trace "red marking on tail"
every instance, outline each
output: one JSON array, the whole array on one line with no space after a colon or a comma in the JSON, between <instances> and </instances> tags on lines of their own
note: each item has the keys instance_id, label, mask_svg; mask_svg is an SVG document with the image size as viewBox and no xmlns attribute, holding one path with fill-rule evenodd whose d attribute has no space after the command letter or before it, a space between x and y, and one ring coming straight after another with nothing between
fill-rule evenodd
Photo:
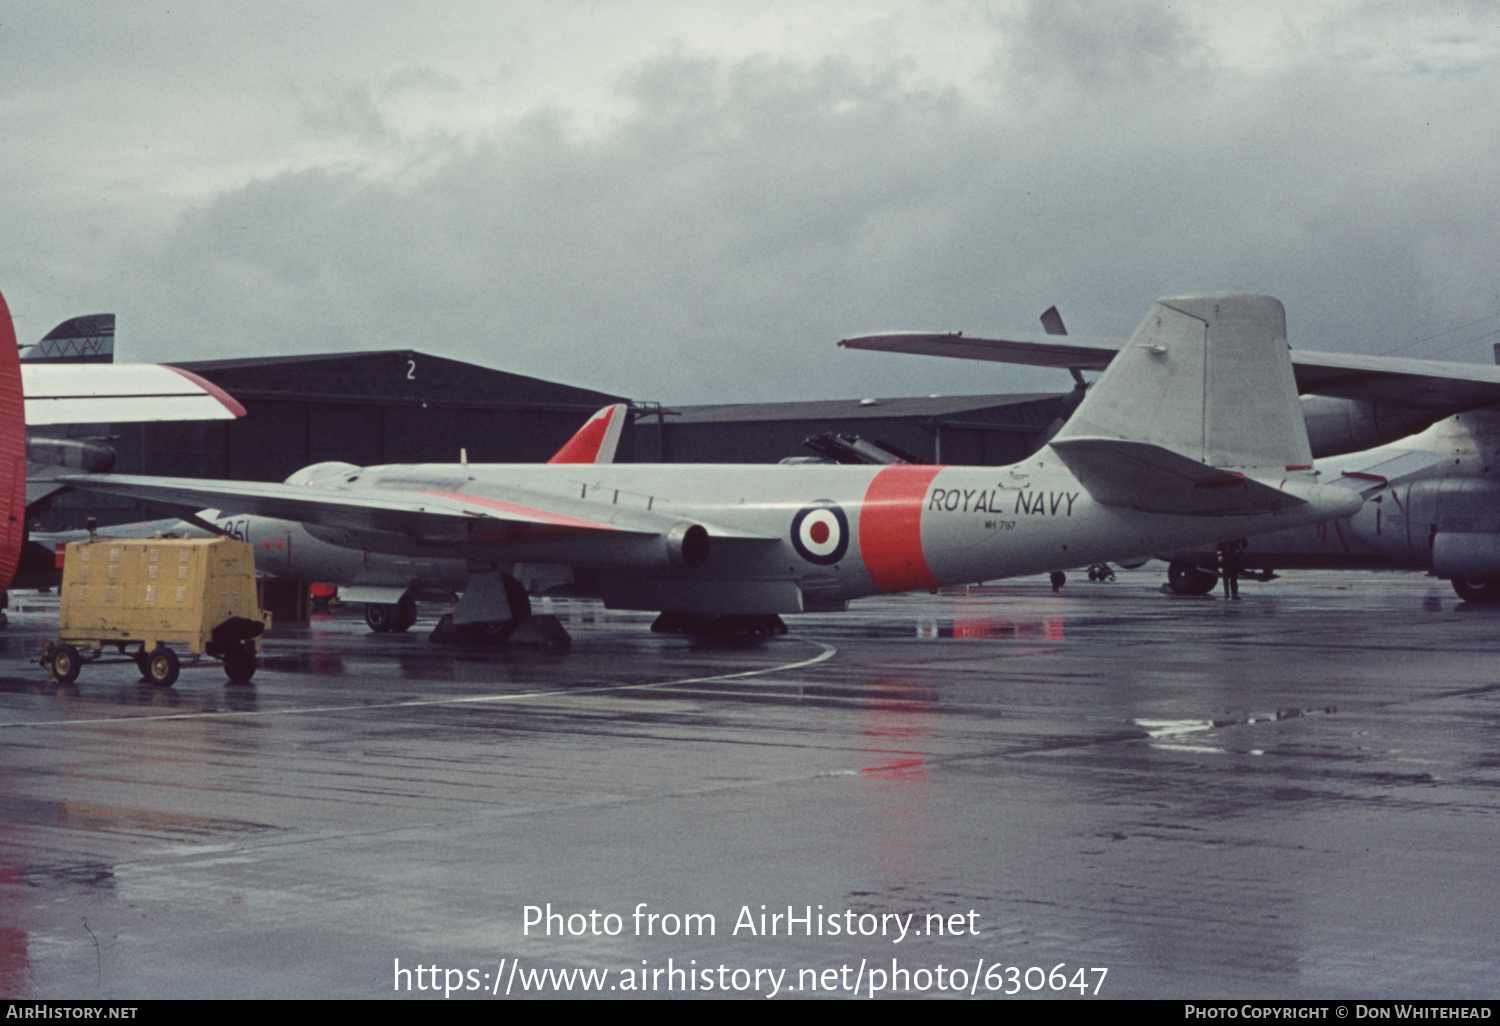
<instances>
[{"instance_id":1,"label":"red marking on tail","mask_svg":"<svg viewBox=\"0 0 1500 1026\"><path fill-rule=\"evenodd\" d=\"M26 481L26 433L24 403L18 345L8 306L0 295L0 500L5 506L0 512L0 591L9 587L18 564L25 533Z\"/></svg>"},{"instance_id":2,"label":"red marking on tail","mask_svg":"<svg viewBox=\"0 0 1500 1026\"><path fill-rule=\"evenodd\" d=\"M618 407L610 407L600 415L593 417L569 439L567 443L547 462L550 464L589 464L597 462L600 450L613 419L621 413Z\"/></svg>"}]
</instances>

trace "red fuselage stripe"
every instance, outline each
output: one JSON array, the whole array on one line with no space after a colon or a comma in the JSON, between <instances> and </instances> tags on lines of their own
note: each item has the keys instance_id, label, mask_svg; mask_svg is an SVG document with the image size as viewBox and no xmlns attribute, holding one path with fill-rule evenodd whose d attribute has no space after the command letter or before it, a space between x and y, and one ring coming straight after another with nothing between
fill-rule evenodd
<instances>
[{"instance_id":1,"label":"red fuselage stripe","mask_svg":"<svg viewBox=\"0 0 1500 1026\"><path fill-rule=\"evenodd\" d=\"M931 573L922 548L921 526L924 501L930 484L942 468L933 466L895 465L881 470L871 482L863 501L859 522L859 543L862 560L874 583L884 591L895 592L939 587L942 583Z\"/></svg>"}]
</instances>

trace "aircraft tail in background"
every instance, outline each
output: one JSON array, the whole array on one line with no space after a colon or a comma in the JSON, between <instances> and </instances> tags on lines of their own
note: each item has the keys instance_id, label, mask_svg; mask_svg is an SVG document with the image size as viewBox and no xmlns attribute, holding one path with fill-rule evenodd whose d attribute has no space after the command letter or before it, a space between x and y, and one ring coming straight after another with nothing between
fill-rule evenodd
<instances>
[{"instance_id":1,"label":"aircraft tail in background","mask_svg":"<svg viewBox=\"0 0 1500 1026\"><path fill-rule=\"evenodd\" d=\"M60 324L37 343L27 348L22 360L33 363L113 363L114 354L115 317L113 313L74 317Z\"/></svg>"}]
</instances>

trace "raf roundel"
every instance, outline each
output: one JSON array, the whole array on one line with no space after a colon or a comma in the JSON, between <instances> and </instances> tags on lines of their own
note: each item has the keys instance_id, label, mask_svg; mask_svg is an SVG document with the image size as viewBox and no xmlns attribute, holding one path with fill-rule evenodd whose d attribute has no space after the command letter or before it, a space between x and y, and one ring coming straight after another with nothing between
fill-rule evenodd
<instances>
[{"instance_id":1,"label":"raf roundel","mask_svg":"<svg viewBox=\"0 0 1500 1026\"><path fill-rule=\"evenodd\" d=\"M849 536L848 522L844 511L831 500L819 500L797 512L791 523L791 541L798 554L808 561L820 565L831 565L840 561L847 551Z\"/></svg>"}]
</instances>

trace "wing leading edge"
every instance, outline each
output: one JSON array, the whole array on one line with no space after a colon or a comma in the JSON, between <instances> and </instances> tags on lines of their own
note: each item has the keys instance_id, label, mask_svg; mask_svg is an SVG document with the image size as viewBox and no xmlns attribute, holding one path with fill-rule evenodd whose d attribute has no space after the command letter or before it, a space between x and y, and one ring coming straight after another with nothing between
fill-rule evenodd
<instances>
[{"instance_id":1,"label":"wing leading edge","mask_svg":"<svg viewBox=\"0 0 1500 1026\"><path fill-rule=\"evenodd\" d=\"M135 497L187 517L209 507L222 516L249 514L305 523L311 531L342 532L338 544L394 553L449 546L472 553L475 546L517 558L548 559L587 565L633 567L700 565L707 557L709 540L757 540L760 536L638 507L565 497L551 493L487 486L484 494L445 490L439 482L430 487L315 487L282 484L97 474L68 476L62 481L87 490Z\"/></svg>"},{"instance_id":2,"label":"wing leading edge","mask_svg":"<svg viewBox=\"0 0 1500 1026\"><path fill-rule=\"evenodd\" d=\"M67 424L118 423L188 420L234 419L245 415L245 409L223 390L190 371L162 364L95 364L34 362L21 364L27 422L29 426Z\"/></svg>"}]
</instances>

